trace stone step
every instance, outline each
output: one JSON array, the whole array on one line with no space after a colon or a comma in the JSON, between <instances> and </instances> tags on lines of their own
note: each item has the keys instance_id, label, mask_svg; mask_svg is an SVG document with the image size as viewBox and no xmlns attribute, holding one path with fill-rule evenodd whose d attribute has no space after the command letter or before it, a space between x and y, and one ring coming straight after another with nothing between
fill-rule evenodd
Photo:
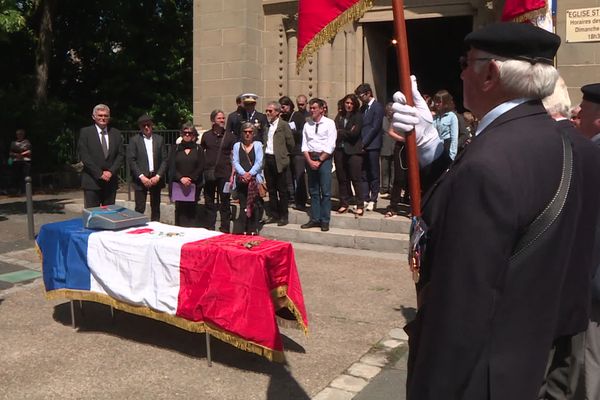
<instances>
[{"instance_id":1,"label":"stone step","mask_svg":"<svg viewBox=\"0 0 600 400\"><path fill-rule=\"evenodd\" d=\"M273 224L265 225L260 232L261 236L279 240L322 245L334 247L341 247L355 249L377 251L391 253L399 253L406 254L408 246L408 234L402 233L377 232L353 229L333 227L327 232L322 232L319 228L301 229L299 224L291 223L282 227Z\"/></svg>"},{"instance_id":2,"label":"stone step","mask_svg":"<svg viewBox=\"0 0 600 400\"><path fill-rule=\"evenodd\" d=\"M408 235L410 224L410 219L403 216L397 216L393 218L386 218L379 211L367 212L357 219L351 211L344 214L337 214L334 210L331 215L330 231L324 233L317 228L307 229L301 229L300 225L306 223L310 218L308 212L289 209L289 225L282 227L272 224L264 225L259 233L263 236L274 239L299 243L305 243L344 248L375 251L395 254L407 252L408 244ZM174 204L163 202L161 206L161 222L174 225ZM133 210L135 206L133 201L118 199L116 203ZM83 205L78 203L68 204L70 211L81 212ZM150 208L149 203L145 212L149 217ZM235 204L236 209L239 209L239 205Z\"/></svg>"}]
</instances>

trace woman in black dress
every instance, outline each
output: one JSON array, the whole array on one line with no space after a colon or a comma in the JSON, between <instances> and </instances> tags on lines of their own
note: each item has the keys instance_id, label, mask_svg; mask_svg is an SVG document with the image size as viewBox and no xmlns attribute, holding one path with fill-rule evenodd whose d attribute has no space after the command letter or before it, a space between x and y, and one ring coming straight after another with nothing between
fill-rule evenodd
<instances>
[{"instance_id":1,"label":"woman in black dress","mask_svg":"<svg viewBox=\"0 0 600 400\"><path fill-rule=\"evenodd\" d=\"M197 203L201 189L202 181L202 175L204 164L204 152L196 142L197 132L192 123L188 122L182 126L181 132L182 142L176 145L171 154L170 160L171 168L171 185L181 185L184 191L194 185L195 189L193 198L189 201L175 201L175 225L186 227L199 227L197 219Z\"/></svg>"}]
</instances>

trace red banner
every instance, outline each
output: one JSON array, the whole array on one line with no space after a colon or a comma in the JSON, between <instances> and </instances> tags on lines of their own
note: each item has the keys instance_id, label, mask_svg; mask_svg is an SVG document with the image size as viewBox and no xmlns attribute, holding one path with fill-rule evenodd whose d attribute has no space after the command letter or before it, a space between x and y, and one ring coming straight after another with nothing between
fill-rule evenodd
<instances>
[{"instance_id":1,"label":"red banner","mask_svg":"<svg viewBox=\"0 0 600 400\"><path fill-rule=\"evenodd\" d=\"M299 71L304 63L310 55L316 52L324 43L334 38L341 27L348 23L356 20L362 17L367 10L372 7L373 0L299 0L298 19L298 37L297 60L297 70Z\"/></svg>"},{"instance_id":2,"label":"red banner","mask_svg":"<svg viewBox=\"0 0 600 400\"><path fill-rule=\"evenodd\" d=\"M546 0L506 0L503 10L501 18L502 21L509 21L522 22L534 19L535 18L546 13Z\"/></svg>"}]
</instances>

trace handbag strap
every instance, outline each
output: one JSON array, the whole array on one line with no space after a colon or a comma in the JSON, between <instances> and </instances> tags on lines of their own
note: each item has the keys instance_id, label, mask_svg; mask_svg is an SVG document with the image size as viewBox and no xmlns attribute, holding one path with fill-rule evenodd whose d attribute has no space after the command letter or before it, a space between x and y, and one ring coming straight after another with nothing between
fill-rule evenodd
<instances>
[{"instance_id":1,"label":"handbag strap","mask_svg":"<svg viewBox=\"0 0 600 400\"><path fill-rule=\"evenodd\" d=\"M565 204L571 183L573 166L573 153L572 146L568 139L566 132L561 127L559 130L561 134L563 149L563 163L561 179L559 186L554 196L545 208L527 228L519 240L509 261L513 264L518 261L525 251L533 245L548 229L556 220L562 211Z\"/></svg>"}]
</instances>

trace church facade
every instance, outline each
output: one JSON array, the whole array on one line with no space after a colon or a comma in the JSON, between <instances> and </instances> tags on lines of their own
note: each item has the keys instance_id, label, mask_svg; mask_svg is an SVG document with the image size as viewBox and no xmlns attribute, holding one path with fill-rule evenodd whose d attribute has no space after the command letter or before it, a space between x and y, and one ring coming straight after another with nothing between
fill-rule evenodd
<instances>
[{"instance_id":1,"label":"church facade","mask_svg":"<svg viewBox=\"0 0 600 400\"><path fill-rule=\"evenodd\" d=\"M210 124L208 116L213 109L222 109L227 113L235 109L235 96L251 91L259 96L258 109L262 110L268 101L287 95L294 99L299 94L326 99L333 114L338 100L364 82L370 83L380 101L389 101L394 91L398 89L396 54L391 0L374 0L374 7L355 23L348 24L342 29L297 71L296 64L297 38L297 0L194 0L194 22L193 99L195 124L206 129ZM461 112L462 94L458 57L464 53L462 38L471 31L499 19L504 0L405 0L405 13L412 74L416 75L422 92L432 94L441 89L451 91ZM580 101L579 86L591 82L600 82L600 34L597 41L578 41L566 42L568 24L575 14L567 11L600 5L597 1L581 0L560 0L556 15L556 32L564 39L557 56L557 66L568 85L573 103Z\"/></svg>"}]
</instances>

